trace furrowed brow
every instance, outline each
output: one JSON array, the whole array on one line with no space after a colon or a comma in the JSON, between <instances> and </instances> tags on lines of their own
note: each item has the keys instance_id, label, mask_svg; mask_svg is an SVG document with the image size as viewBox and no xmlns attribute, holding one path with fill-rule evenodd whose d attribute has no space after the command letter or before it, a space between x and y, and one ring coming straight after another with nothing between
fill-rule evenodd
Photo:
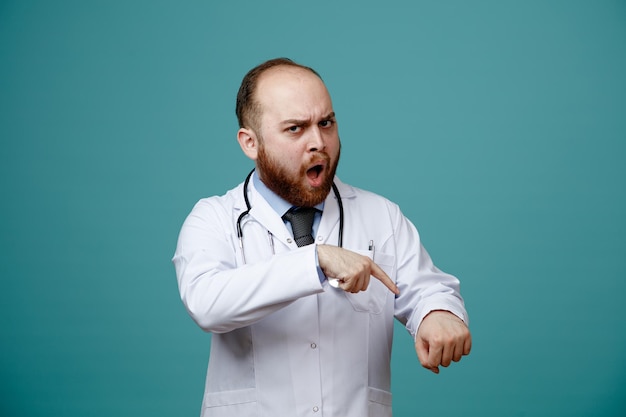
<instances>
[{"instance_id":1,"label":"furrowed brow","mask_svg":"<svg viewBox=\"0 0 626 417\"><path fill-rule=\"evenodd\" d=\"M281 122L282 125L309 126L312 122L310 119L288 119ZM323 121L327 120L331 120L335 118L335 112L330 112L330 113L319 119Z\"/></svg>"},{"instance_id":2,"label":"furrowed brow","mask_svg":"<svg viewBox=\"0 0 626 417\"><path fill-rule=\"evenodd\" d=\"M289 125L302 126L306 126L310 124L312 122L308 119L288 119L281 122L282 125Z\"/></svg>"}]
</instances>

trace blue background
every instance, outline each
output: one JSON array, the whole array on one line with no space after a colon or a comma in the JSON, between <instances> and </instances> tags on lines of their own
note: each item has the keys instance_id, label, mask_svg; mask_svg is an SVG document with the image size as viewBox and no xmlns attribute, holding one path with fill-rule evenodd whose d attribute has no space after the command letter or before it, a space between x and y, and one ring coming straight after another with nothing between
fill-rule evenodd
<instances>
[{"instance_id":1,"label":"blue background","mask_svg":"<svg viewBox=\"0 0 626 417\"><path fill-rule=\"evenodd\" d=\"M171 258L181 223L198 198L222 193L240 182L252 165L236 145L235 93L246 70L270 57L287 56L317 69L327 82L337 111L343 147L339 176L346 182L373 190L397 202L420 229L424 243L439 267L461 278L475 344L471 355L435 376L419 366L409 335L398 326L392 365L395 416L620 416L626 414L626 329L624 303L626 284L626 3L622 1L270 1L178 1L5 1L0 2L0 335L0 416L198 416L211 337L195 326L180 302Z\"/></svg>"}]
</instances>

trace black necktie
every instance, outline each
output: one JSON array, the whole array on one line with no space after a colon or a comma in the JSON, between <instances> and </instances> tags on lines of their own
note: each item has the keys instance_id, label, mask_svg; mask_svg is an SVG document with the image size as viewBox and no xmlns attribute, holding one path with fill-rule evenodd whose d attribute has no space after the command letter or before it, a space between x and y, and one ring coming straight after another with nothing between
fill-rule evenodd
<instances>
[{"instance_id":1,"label":"black necktie","mask_svg":"<svg viewBox=\"0 0 626 417\"><path fill-rule=\"evenodd\" d=\"M294 238L298 247L312 244L314 241L312 234L312 226L317 209L310 207L305 207L301 208L292 208L282 216L283 219L290 222L292 227Z\"/></svg>"}]
</instances>

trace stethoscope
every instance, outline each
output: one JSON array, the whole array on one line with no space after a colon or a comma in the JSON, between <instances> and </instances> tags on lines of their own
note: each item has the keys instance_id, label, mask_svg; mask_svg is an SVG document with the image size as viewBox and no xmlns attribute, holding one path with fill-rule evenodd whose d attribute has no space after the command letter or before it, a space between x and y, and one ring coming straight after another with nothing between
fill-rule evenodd
<instances>
[{"instance_id":1,"label":"stethoscope","mask_svg":"<svg viewBox=\"0 0 626 417\"><path fill-rule=\"evenodd\" d=\"M247 191L250 179L255 170L256 169L252 169L246 178L243 187L243 194L246 206L246 210L240 214L237 220L237 235L244 265L246 262L243 241L243 232L241 222L244 217L249 214L251 207L248 196L248 191ZM343 240L344 212L340 194L334 182L332 184L333 192L337 199L339 210L339 223L338 246L342 248ZM270 237L270 242L272 242L271 235Z\"/></svg>"}]
</instances>

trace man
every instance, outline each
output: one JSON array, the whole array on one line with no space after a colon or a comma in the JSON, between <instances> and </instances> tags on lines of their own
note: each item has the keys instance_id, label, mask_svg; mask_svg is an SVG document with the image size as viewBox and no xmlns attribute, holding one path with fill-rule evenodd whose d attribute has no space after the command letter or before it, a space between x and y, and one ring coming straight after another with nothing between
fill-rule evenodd
<instances>
[{"instance_id":1,"label":"man","mask_svg":"<svg viewBox=\"0 0 626 417\"><path fill-rule=\"evenodd\" d=\"M470 353L471 339L457 279L436 269L421 243L416 229L394 204L380 196L343 184L334 174L341 154L336 117L328 91L316 71L285 59L274 59L257 66L244 77L237 97L238 141L244 153L255 162L256 169L246 181L224 195L199 200L183 225L174 259L181 297L188 311L201 328L213 334L202 411L202 416L339 416L344 417L391 416L390 365L394 317L404 324L415 340L415 347L421 365L434 372Z\"/></svg>"}]
</instances>

